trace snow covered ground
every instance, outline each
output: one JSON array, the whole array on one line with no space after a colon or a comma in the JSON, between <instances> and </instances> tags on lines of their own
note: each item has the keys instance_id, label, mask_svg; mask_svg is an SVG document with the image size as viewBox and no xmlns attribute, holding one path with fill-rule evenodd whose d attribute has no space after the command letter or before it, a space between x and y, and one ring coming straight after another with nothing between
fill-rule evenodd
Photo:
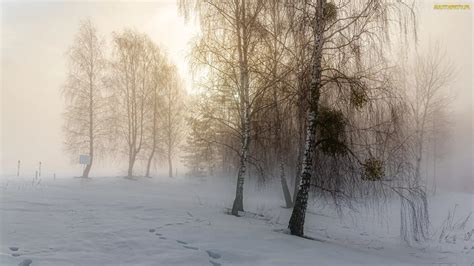
<instances>
[{"instance_id":1,"label":"snow covered ground","mask_svg":"<svg viewBox=\"0 0 474 266\"><path fill-rule=\"evenodd\" d=\"M281 191L277 185L259 191L249 184L245 190L244 206L248 214L238 218L225 213L233 201L234 186L231 182L220 179L179 178L175 179L161 178L132 180L119 177L95 178L91 179L67 178L33 180L29 177L1 177L0 185L0 265L97 265L358 265L412 265L448 263L462 265L471 265L474 261L474 237L469 236L474 228L473 217L460 229L459 222L473 210L473 195L457 193L441 193L430 200L432 240L416 247L409 247L400 241L398 235L398 211L396 202L389 206L386 215L363 209L345 212L344 217L339 217L331 208L313 201L307 216L306 233L320 241L302 239L284 233L291 211L280 207L283 203ZM454 226L445 226L445 234L440 242L441 226L457 203Z\"/></svg>"}]
</instances>

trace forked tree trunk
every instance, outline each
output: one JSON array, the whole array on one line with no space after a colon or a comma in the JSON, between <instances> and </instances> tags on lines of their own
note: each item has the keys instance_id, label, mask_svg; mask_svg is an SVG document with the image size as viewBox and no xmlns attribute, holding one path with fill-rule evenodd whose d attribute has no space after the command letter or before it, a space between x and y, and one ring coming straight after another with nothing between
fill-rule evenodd
<instances>
[{"instance_id":1,"label":"forked tree trunk","mask_svg":"<svg viewBox=\"0 0 474 266\"><path fill-rule=\"evenodd\" d=\"M318 5L316 8L315 20L313 28L315 40L314 55L309 93L309 97L310 101L309 108L307 115L307 127L305 147L302 164L302 170L300 180L299 189L291 217L289 223L289 228L292 235L303 236L306 210L307 209L308 195L313 168L313 158L316 140L316 133L320 94L321 82L321 69L324 27L324 16L323 11L327 0L318 0Z\"/></svg>"},{"instance_id":2,"label":"forked tree trunk","mask_svg":"<svg viewBox=\"0 0 474 266\"><path fill-rule=\"evenodd\" d=\"M146 170L146 174L145 175L146 177L150 177L150 172L151 164L153 160L156 148L156 136L157 132L156 125L156 117L157 109L156 111L157 106L156 99L156 87L155 89L155 100L154 104L153 121L153 127L152 134L153 138L152 145L152 149L148 159Z\"/></svg>"},{"instance_id":3,"label":"forked tree trunk","mask_svg":"<svg viewBox=\"0 0 474 266\"><path fill-rule=\"evenodd\" d=\"M150 173L151 163L152 163L155 151L155 147L153 147L150 155L147 162L146 174L145 175L146 177L150 177Z\"/></svg>"}]
</instances>

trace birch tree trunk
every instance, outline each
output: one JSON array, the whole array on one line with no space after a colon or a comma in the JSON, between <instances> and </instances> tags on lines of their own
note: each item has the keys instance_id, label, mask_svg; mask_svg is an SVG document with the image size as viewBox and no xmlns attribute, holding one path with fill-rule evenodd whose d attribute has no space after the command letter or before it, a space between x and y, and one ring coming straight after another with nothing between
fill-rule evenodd
<instances>
[{"instance_id":1,"label":"birch tree trunk","mask_svg":"<svg viewBox=\"0 0 474 266\"><path fill-rule=\"evenodd\" d=\"M145 177L150 177L150 172L151 164L153 160L156 149L157 141L156 142L157 132L157 111L158 113L157 106L157 97L156 86L154 89L154 94L153 111L153 115L152 134L152 146L150 154L148 158Z\"/></svg>"},{"instance_id":2,"label":"birch tree trunk","mask_svg":"<svg viewBox=\"0 0 474 266\"><path fill-rule=\"evenodd\" d=\"M127 176L129 177L133 177L133 169L136 158L136 152L134 151L134 147L131 147L129 153L129 158L128 167Z\"/></svg>"},{"instance_id":3,"label":"birch tree trunk","mask_svg":"<svg viewBox=\"0 0 474 266\"><path fill-rule=\"evenodd\" d=\"M169 177L173 177L173 169L172 160L171 151L169 151L168 154L168 159L169 173Z\"/></svg>"},{"instance_id":4,"label":"birch tree trunk","mask_svg":"<svg viewBox=\"0 0 474 266\"><path fill-rule=\"evenodd\" d=\"M313 29L315 41L315 45L313 55L313 62L309 95L310 103L307 115L307 127L305 147L302 163L302 171L300 177L299 191L298 192L292 214L289 223L289 227L291 234L299 236L304 236L304 224L311 178L313 171L313 160L316 138L317 118L318 114L320 93L321 84L322 58L324 27L324 17L323 10L327 0L318 0L316 9L315 20L315 24Z\"/></svg>"},{"instance_id":5,"label":"birch tree trunk","mask_svg":"<svg viewBox=\"0 0 474 266\"><path fill-rule=\"evenodd\" d=\"M93 105L94 107L93 90L93 54L91 51L90 66L91 71L89 74L89 80L90 84L89 89L89 139L89 151L90 161L84 169L82 177L84 178L88 178L92 165L93 161L94 149L94 136L93 132L94 122L94 110Z\"/></svg>"},{"instance_id":6,"label":"birch tree trunk","mask_svg":"<svg viewBox=\"0 0 474 266\"><path fill-rule=\"evenodd\" d=\"M148 177L150 177L150 173L151 163L152 163L155 151L155 148L152 148L152 150L148 159L147 164L146 172L145 176Z\"/></svg>"},{"instance_id":7,"label":"birch tree trunk","mask_svg":"<svg viewBox=\"0 0 474 266\"><path fill-rule=\"evenodd\" d=\"M237 178L236 195L233 205L232 210L232 215L238 216L238 211L244 211L243 206L243 187L247 164L249 146L250 138L250 126L247 110L244 113L244 119L245 121L243 127L243 135L241 152L240 157L240 165Z\"/></svg>"},{"instance_id":8,"label":"birch tree trunk","mask_svg":"<svg viewBox=\"0 0 474 266\"><path fill-rule=\"evenodd\" d=\"M148 177L150 177L150 173L151 163L152 163L156 148L156 141L154 136L152 144L152 149L149 156L147 163L146 172L145 176ZM155 129L154 132L153 134L155 134Z\"/></svg>"},{"instance_id":9,"label":"birch tree trunk","mask_svg":"<svg viewBox=\"0 0 474 266\"><path fill-rule=\"evenodd\" d=\"M244 211L243 206L243 187L247 164L250 140L250 128L249 83L248 56L248 52L249 38L247 30L248 25L246 23L246 1L242 0L241 5L237 5L236 12L237 37L238 41L237 46L238 50L240 77L240 92L239 90L241 114L242 116L241 122L242 126L242 143L240 155L240 164L237 177L236 194L232 209L232 215L238 216L238 211Z\"/></svg>"},{"instance_id":10,"label":"birch tree trunk","mask_svg":"<svg viewBox=\"0 0 474 266\"><path fill-rule=\"evenodd\" d=\"M65 144L68 151L75 155L80 154L89 154L90 161L83 170L82 177L88 178L94 161L94 156L101 147L106 135L109 133L105 117L109 115L105 112L105 103L101 93L104 87L103 80L106 68L106 62L103 51L104 47L104 41L99 37L96 29L90 20L85 20L81 22L78 34L75 37L73 44L67 53L68 58L67 78L62 91L66 101L65 123L64 127L65 139Z\"/></svg>"},{"instance_id":11,"label":"birch tree trunk","mask_svg":"<svg viewBox=\"0 0 474 266\"><path fill-rule=\"evenodd\" d=\"M304 135L303 108L299 107L301 108L298 108L298 134L297 161L297 166L294 183L293 202L293 206L294 206L299 189L300 177L302 162L302 155L303 139ZM301 105L301 100L300 103Z\"/></svg>"}]
</instances>

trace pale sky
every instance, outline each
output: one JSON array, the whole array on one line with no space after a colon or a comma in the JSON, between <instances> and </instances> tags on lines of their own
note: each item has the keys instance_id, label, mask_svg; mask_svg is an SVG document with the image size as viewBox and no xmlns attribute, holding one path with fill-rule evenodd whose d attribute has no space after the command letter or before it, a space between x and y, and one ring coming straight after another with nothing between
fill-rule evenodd
<instances>
[{"instance_id":1,"label":"pale sky","mask_svg":"<svg viewBox=\"0 0 474 266\"><path fill-rule=\"evenodd\" d=\"M437 43L446 50L446 55L455 67L455 79L448 89L455 97L452 107L453 114L452 125L452 134L448 140L448 148L445 152L444 159L440 166L438 177L442 186L474 192L473 154L474 150L473 143L473 104L474 100L473 87L473 63L474 59L472 51L473 19L472 13L474 8L473 1L433 0L418 1L418 23L419 43L417 48L419 52L426 51L429 46ZM433 10L433 4L471 4L471 10Z\"/></svg>"},{"instance_id":2,"label":"pale sky","mask_svg":"<svg viewBox=\"0 0 474 266\"><path fill-rule=\"evenodd\" d=\"M18 159L22 161L23 172L33 175L40 160L43 164L43 173L63 175L77 174L81 170L76 162L71 163L69 157L63 153L61 124L62 125L63 100L59 93L66 76L66 60L65 53L72 43L81 19L91 18L101 35L109 42L113 31L120 31L126 28L132 28L148 34L153 40L166 50L169 56L178 66L182 76L187 82L187 90L191 86L187 74L187 51L189 40L198 29L191 23L187 23L178 14L175 0L164 0L151 2L12 2L2 2L1 33L1 118L0 131L2 135L0 148L1 154L0 173L15 174ZM117 168L116 164L94 172L94 176ZM117 175L121 172L111 171ZM96 170L101 168L98 163Z\"/></svg>"},{"instance_id":3,"label":"pale sky","mask_svg":"<svg viewBox=\"0 0 474 266\"><path fill-rule=\"evenodd\" d=\"M59 93L66 76L65 52L71 45L81 19L90 17L97 27L101 35L110 41L111 33L126 28L133 28L146 33L162 47L166 49L170 57L178 66L190 89L190 82L186 59L188 52L188 43L193 34L197 32L197 27L191 23L186 24L178 14L175 0L163 0L161 1L137 2L102 1L92 2L81 1L71 2L1 2L1 44L0 137L0 174L15 174L17 161L22 160L23 173L34 175L38 161L43 161L43 174L80 175L80 167L76 162L72 163L63 152L61 127L62 123L63 101ZM434 10L432 4L449 2L427 0L419 2L418 23L419 42L417 48L421 51L436 41L444 48L456 67L456 81L451 85L457 96L454 109L456 116L454 123L455 132L450 159L446 161L446 174L459 176L461 180L472 180L472 174L472 104L474 100L472 90L472 24L472 10ZM94 176L113 173L118 175L124 171L114 164L94 172ZM459 3L472 3L472 1L459 1Z\"/></svg>"}]
</instances>

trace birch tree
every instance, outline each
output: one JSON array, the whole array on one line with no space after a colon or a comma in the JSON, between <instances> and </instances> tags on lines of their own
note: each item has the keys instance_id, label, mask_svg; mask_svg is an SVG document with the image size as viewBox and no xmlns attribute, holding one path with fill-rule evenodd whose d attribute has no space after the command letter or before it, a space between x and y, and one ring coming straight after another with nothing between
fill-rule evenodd
<instances>
[{"instance_id":1,"label":"birch tree","mask_svg":"<svg viewBox=\"0 0 474 266\"><path fill-rule=\"evenodd\" d=\"M380 54L368 52L368 47L376 51L377 47L388 41L387 36L391 19L399 19L401 25L406 25L407 21L405 16L398 14L406 14L405 8L411 9L405 3L398 1L381 1L375 0L351 2L347 1L329 2L325 0L318 0L314 2L296 1L295 8L302 10L301 18L310 23L312 47L310 81L307 97L309 101L306 119L306 137L301 169L299 189L296 197L295 204L289 223L289 228L292 235L304 236L304 225L311 179L314 172L314 154L316 147L325 141L318 139L316 134L318 130L322 96L332 84L338 89L351 88L352 94L356 96L368 89L362 81L364 75L359 74L365 71L362 58L372 56L372 61L377 60ZM357 72L347 73L340 71L342 65L335 65L334 63L346 61L346 65L350 63ZM352 84L348 87L340 87L341 83ZM397 10L393 15L393 9ZM341 61L341 58L349 58Z\"/></svg>"},{"instance_id":2,"label":"birch tree","mask_svg":"<svg viewBox=\"0 0 474 266\"><path fill-rule=\"evenodd\" d=\"M438 47L424 55L417 55L413 68L413 75L405 75L410 79L408 82L408 88L406 88L407 98L414 124L415 137L414 140L415 148L413 153L416 161L415 170L416 179L421 181L422 162L430 136L433 136L436 128L432 126L434 121L438 120L444 125L446 121L442 121L441 113L445 112L452 98L447 92L447 87L453 78L452 66L445 59Z\"/></svg>"},{"instance_id":3,"label":"birch tree","mask_svg":"<svg viewBox=\"0 0 474 266\"><path fill-rule=\"evenodd\" d=\"M104 56L104 42L98 35L97 30L90 20L86 20L81 22L77 35L75 36L74 43L67 53L68 57L68 68L67 79L62 92L66 100L66 110L64 114L65 121L64 128L66 149L73 155L84 154L88 154L90 158L90 162L84 169L82 177L88 178L99 149L103 148L104 139L107 134L106 118L107 112L107 107L103 92L104 88L103 81L106 69L106 60Z\"/></svg>"},{"instance_id":4,"label":"birch tree","mask_svg":"<svg viewBox=\"0 0 474 266\"><path fill-rule=\"evenodd\" d=\"M162 112L163 96L165 84L165 80L167 77L165 59L156 45L150 41L146 42L148 47L147 52L150 53L151 65L151 70L149 74L150 84L150 89L151 91L147 103L149 109L151 114L151 121L148 126L148 131L147 135L148 139L149 153L147 160L145 177L150 177L150 170L156 156L157 151L160 149L161 137L160 127L162 119Z\"/></svg>"},{"instance_id":5,"label":"birch tree","mask_svg":"<svg viewBox=\"0 0 474 266\"><path fill-rule=\"evenodd\" d=\"M261 36L261 26L258 21L258 17L264 6L265 1L261 0L252 1L244 0L233 1L229 0L221 1L192 1L182 0L180 4L185 15L189 14L189 10L195 8L201 26L202 34L194 53L200 53L201 64L211 69L233 90L238 104L240 145L239 152L239 164L237 175L236 193L231 213L238 216L238 212L243 210L243 188L248 166L249 152L251 137L251 118L253 98L257 93L258 88L251 88L253 74L251 70L252 60L256 53L256 47Z\"/></svg>"},{"instance_id":6,"label":"birch tree","mask_svg":"<svg viewBox=\"0 0 474 266\"><path fill-rule=\"evenodd\" d=\"M237 149L234 139L218 139L219 144L238 154L239 158L237 190L231 214L238 215L243 181L241 173L249 173L248 162L264 177L267 172L272 172L278 161L279 175L288 207L294 205L289 227L291 234L304 237L304 223L310 190L330 195L339 207L340 197L349 204L361 194L370 194L376 199L386 198L385 187L408 201L416 202L388 182L391 178L412 195L417 195L415 212L410 212L410 217L421 217L419 221L409 222L424 232L427 214L422 188L412 186L406 177L412 173L410 167L400 171L397 167L411 164L406 154L405 131L394 133L400 126L400 115L403 111L399 89L391 84L390 66L387 56L393 36L416 36L416 25L411 4L400 1L365 0L357 1L272 1L252 2L246 9L251 19L259 7L256 20L238 20L247 17L239 15L246 1L234 1L230 3L207 1L183 1L184 6L196 7L204 31L193 52L195 64L204 65L207 69L205 82L199 85L207 90L202 94L213 101L206 101L204 114L226 128L229 136L235 135L241 145ZM289 189L285 189L286 167L297 172L292 203L289 199ZM247 41L252 49L240 50L239 41L243 36L251 36ZM249 79L249 97L245 97L245 81ZM247 120L244 107L247 98L249 100ZM246 55L247 63L242 64L240 55ZM286 161L293 162L293 169L285 165ZM246 137L253 142L247 146ZM249 120L249 128L244 124ZM242 28L238 25L249 25Z\"/></svg>"},{"instance_id":7,"label":"birch tree","mask_svg":"<svg viewBox=\"0 0 474 266\"><path fill-rule=\"evenodd\" d=\"M173 160L176 155L178 148L183 137L184 115L185 93L182 80L180 78L177 69L174 65L168 63L167 65L163 66L164 78L161 115L162 121L162 126L164 149L167 158L168 168L168 173L169 177L173 177Z\"/></svg>"},{"instance_id":8,"label":"birch tree","mask_svg":"<svg viewBox=\"0 0 474 266\"><path fill-rule=\"evenodd\" d=\"M147 105L151 90L150 73L152 66L152 58L147 51L147 37L134 31L126 30L121 33L117 33L113 35L114 53L112 64L112 88L114 97L114 101L116 124L118 131L126 144L126 153L128 157L127 177L132 177L135 164L140 153L145 146L146 126L150 119L150 111Z\"/></svg>"}]
</instances>

